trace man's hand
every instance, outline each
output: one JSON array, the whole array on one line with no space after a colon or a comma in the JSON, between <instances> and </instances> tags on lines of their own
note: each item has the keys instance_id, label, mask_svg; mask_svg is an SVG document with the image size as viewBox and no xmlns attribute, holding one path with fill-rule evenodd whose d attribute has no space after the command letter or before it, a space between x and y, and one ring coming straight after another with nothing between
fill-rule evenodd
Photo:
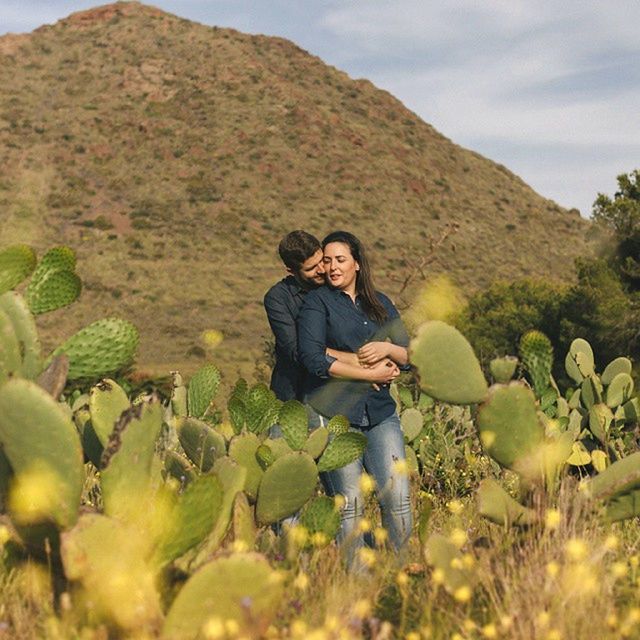
<instances>
[{"instance_id":1,"label":"man's hand","mask_svg":"<svg viewBox=\"0 0 640 640\"><path fill-rule=\"evenodd\" d=\"M367 343L360 348L357 353L358 358L361 365L370 366L386 358L390 355L391 342L376 341Z\"/></svg>"}]
</instances>

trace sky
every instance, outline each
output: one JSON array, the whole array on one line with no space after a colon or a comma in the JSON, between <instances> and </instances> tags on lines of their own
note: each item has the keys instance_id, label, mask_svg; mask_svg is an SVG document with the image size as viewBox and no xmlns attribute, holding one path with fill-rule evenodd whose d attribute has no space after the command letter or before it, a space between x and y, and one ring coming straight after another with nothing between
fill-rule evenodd
<instances>
[{"instance_id":1,"label":"sky","mask_svg":"<svg viewBox=\"0 0 640 640\"><path fill-rule=\"evenodd\" d=\"M399 98L406 106L453 141L506 166L541 194L568 208L578 208L586 218L598 193L614 194L618 175L640 167L640 0L442 0L163 0L150 3L164 10L204 24L235 28L244 32L285 37L354 78L365 78ZM30 31L43 24L49 24L73 12L101 4L101 0L0 0L0 34Z\"/></svg>"}]
</instances>

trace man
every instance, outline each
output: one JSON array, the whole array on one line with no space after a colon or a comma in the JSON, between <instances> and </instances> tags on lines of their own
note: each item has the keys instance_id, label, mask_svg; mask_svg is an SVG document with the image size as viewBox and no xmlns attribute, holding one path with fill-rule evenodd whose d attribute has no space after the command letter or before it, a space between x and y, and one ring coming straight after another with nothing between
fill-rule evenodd
<instances>
[{"instance_id":1,"label":"man","mask_svg":"<svg viewBox=\"0 0 640 640\"><path fill-rule=\"evenodd\" d=\"M305 371L298 361L296 320L307 292L325 283L325 273L322 248L317 238L302 230L296 230L286 235L279 244L279 254L289 275L271 287L264 297L264 304L271 329L275 337L275 352L276 360L271 379L271 388L280 400L285 401L292 399L302 400Z\"/></svg>"}]
</instances>

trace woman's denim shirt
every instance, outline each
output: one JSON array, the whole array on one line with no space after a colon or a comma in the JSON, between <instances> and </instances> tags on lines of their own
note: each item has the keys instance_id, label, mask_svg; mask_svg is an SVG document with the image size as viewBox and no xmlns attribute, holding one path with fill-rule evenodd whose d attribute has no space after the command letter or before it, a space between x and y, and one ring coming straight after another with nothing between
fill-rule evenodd
<instances>
[{"instance_id":1,"label":"woman's denim shirt","mask_svg":"<svg viewBox=\"0 0 640 640\"><path fill-rule=\"evenodd\" d=\"M326 416L341 414L347 416L352 424L360 426L375 425L394 413L396 407L387 385L375 390L370 382L349 380L330 377L328 370L335 359L325 354L327 348L354 353L367 342L389 340L394 344L405 347L409 346L409 337L396 308L386 295L377 292L378 298L387 311L388 318L381 326L362 312L358 296L354 303L347 293L324 286L308 293L298 317L298 354L300 360L309 373L305 385L305 400L317 411Z\"/></svg>"}]
</instances>

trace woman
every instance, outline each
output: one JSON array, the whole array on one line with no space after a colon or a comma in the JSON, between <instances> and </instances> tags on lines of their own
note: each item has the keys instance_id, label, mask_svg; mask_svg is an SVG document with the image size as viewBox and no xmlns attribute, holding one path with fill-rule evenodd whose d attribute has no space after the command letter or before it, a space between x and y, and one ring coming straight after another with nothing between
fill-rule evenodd
<instances>
[{"instance_id":1,"label":"woman","mask_svg":"<svg viewBox=\"0 0 640 640\"><path fill-rule=\"evenodd\" d=\"M367 471L375 480L384 526L395 549L399 550L408 539L412 525L408 478L403 463L405 459L404 440L394 401L390 395L388 385L399 373L399 367L408 367L408 336L397 311L387 296L375 290L370 269L363 246L355 236L347 232L338 231L328 235L323 241L324 262L328 285L308 293L298 318L299 358L309 373L305 397L308 404L317 413L320 423L339 413L348 417L352 429L362 432L367 438L367 447L361 459L340 469L323 474L322 480L329 495L342 494L346 500L342 515L340 540L348 543L347 556L349 565L353 563L357 549L363 546L362 534L358 534L358 524L363 512L363 500L360 488L360 479L363 471ZM327 348L354 354L351 358L337 358L327 355Z\"/></svg>"}]
</instances>

